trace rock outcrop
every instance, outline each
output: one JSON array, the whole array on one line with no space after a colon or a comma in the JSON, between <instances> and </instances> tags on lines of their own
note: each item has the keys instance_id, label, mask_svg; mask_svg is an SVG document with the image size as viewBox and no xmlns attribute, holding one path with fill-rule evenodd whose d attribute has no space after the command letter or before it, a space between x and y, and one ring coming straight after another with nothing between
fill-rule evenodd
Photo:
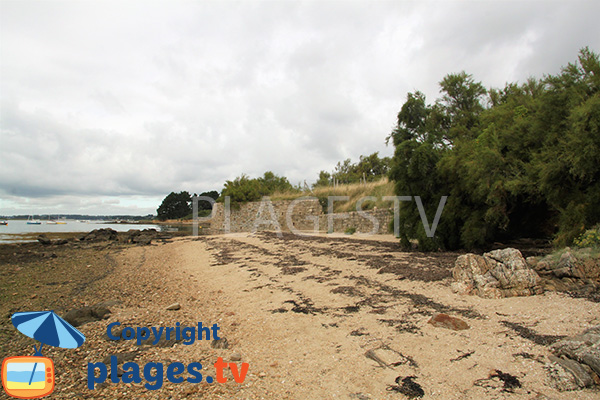
<instances>
[{"instance_id":1,"label":"rock outcrop","mask_svg":"<svg viewBox=\"0 0 600 400\"><path fill-rule=\"evenodd\" d=\"M461 255L456 259L453 275L455 282L451 285L454 291L465 294L475 294L481 297L490 298L497 298L517 296L527 296L542 293L541 280L538 274L531 268L523 257L519 250L510 248L495 250L481 255L471 254Z\"/></svg>"},{"instance_id":2,"label":"rock outcrop","mask_svg":"<svg viewBox=\"0 0 600 400\"><path fill-rule=\"evenodd\" d=\"M562 252L553 254L543 257L530 257L526 260L542 278L542 285L545 290L566 292L575 297L583 297L595 302L600 302L600 259L594 250L589 248L577 249L571 249L567 247Z\"/></svg>"},{"instance_id":3,"label":"rock outcrop","mask_svg":"<svg viewBox=\"0 0 600 400\"><path fill-rule=\"evenodd\" d=\"M575 390L600 384L600 324L583 332L577 336L566 338L557 342L550 347L553 354L549 358L550 361L546 365L549 375L551 385L561 391Z\"/></svg>"},{"instance_id":4,"label":"rock outcrop","mask_svg":"<svg viewBox=\"0 0 600 400\"><path fill-rule=\"evenodd\" d=\"M574 280L600 280L600 261L597 256L590 254L591 249L581 249L573 250L567 247L558 259L556 256L549 256L539 259L532 257L527 260L535 269L539 274L548 278Z\"/></svg>"},{"instance_id":5,"label":"rock outcrop","mask_svg":"<svg viewBox=\"0 0 600 400\"><path fill-rule=\"evenodd\" d=\"M103 228L94 230L79 237L79 240L83 242L114 242L129 243L141 245L147 245L151 244L153 240L162 240L171 239L172 235L163 233L151 228L149 229L140 230L132 229L126 232L118 232L110 228Z\"/></svg>"}]
</instances>

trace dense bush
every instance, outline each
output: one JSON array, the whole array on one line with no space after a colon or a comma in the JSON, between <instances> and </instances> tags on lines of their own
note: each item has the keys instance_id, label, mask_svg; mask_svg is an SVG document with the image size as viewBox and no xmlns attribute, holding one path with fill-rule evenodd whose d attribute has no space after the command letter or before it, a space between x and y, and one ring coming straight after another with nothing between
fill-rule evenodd
<instances>
[{"instance_id":1,"label":"dense bush","mask_svg":"<svg viewBox=\"0 0 600 400\"><path fill-rule=\"evenodd\" d=\"M593 229L585 231L582 235L575 239L573 243L576 247L585 248L592 247L596 248L600 248L600 224Z\"/></svg>"},{"instance_id":2,"label":"dense bush","mask_svg":"<svg viewBox=\"0 0 600 400\"><path fill-rule=\"evenodd\" d=\"M389 177L394 180L396 195L421 196L430 222L435 214L441 196L449 196L434 238L426 237L417 207L406 205L401 206L401 224L400 235L404 243L417 238L422 249L473 247L485 246L497 240L520 237L553 237L557 245L568 245L588 227L600 222L600 65L598 55L586 49L580 51L578 62L564 67L559 75L529 80L522 84L509 83L502 89L488 89L465 73L447 75L440 83L442 98L429 105L421 92L409 93L398 115L396 127L388 138L396 146Z\"/></svg>"},{"instance_id":3,"label":"dense bush","mask_svg":"<svg viewBox=\"0 0 600 400\"><path fill-rule=\"evenodd\" d=\"M263 196L267 196L277 192L282 192L295 190L294 188L285 177L280 177L267 170L262 177L251 179L246 174L236 178L232 181L226 181L224 188L218 201L224 201L225 197L229 196L232 204L236 204L254 201L260 201Z\"/></svg>"}]
</instances>

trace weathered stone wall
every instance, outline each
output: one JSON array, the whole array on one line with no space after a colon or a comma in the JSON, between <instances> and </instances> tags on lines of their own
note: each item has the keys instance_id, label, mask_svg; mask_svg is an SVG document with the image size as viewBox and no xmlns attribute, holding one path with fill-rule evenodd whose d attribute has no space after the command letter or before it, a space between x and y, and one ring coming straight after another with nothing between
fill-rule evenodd
<instances>
[{"instance_id":1,"label":"weathered stone wall","mask_svg":"<svg viewBox=\"0 0 600 400\"><path fill-rule=\"evenodd\" d=\"M294 201L268 201L265 199L261 202L253 202L241 204L237 207L233 205L230 208L230 213L229 218L226 218L225 208L223 203L214 203L211 222L211 232L215 233L232 232L252 232L256 230L276 230L289 231L293 229L302 230L313 230L318 217L322 212L322 208L317 199L306 199ZM288 210L290 210L290 220L293 225L290 229L287 219ZM277 224L267 221L276 220Z\"/></svg>"},{"instance_id":2,"label":"weathered stone wall","mask_svg":"<svg viewBox=\"0 0 600 400\"><path fill-rule=\"evenodd\" d=\"M330 232L344 232L348 229L354 228L357 233L386 234L390 232L390 224L393 219L393 210L387 209L372 210L364 211L360 213L356 211L344 213L336 213L329 215L325 214L319 215L319 224L320 230Z\"/></svg>"},{"instance_id":3,"label":"weathered stone wall","mask_svg":"<svg viewBox=\"0 0 600 400\"><path fill-rule=\"evenodd\" d=\"M215 203L213 207L212 218L210 222L210 233L225 233L248 232L266 230L299 231L344 232L350 228L355 228L357 233L388 233L390 223L393 218L393 213L387 209L364 211L362 215L357 212L337 213L330 216L323 213L322 207L316 198L270 202L266 198L261 202L253 202L241 204L237 207L231 206L229 218L226 218L226 211L223 203ZM330 229L329 222L330 220L333 229ZM377 226L374 230L374 221Z\"/></svg>"}]
</instances>

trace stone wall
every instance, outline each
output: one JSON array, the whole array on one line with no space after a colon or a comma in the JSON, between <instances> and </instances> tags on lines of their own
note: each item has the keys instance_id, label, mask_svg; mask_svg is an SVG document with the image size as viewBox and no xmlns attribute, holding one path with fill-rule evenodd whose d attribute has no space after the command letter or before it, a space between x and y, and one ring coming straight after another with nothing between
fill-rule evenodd
<instances>
[{"instance_id":1,"label":"stone wall","mask_svg":"<svg viewBox=\"0 0 600 400\"><path fill-rule=\"evenodd\" d=\"M344 213L335 213L330 215L324 214L319 216L319 224L320 230L330 232L344 232L348 229L354 228L357 233L385 234L390 233L390 225L393 218L393 209L380 209L364 211L360 213L356 211Z\"/></svg>"},{"instance_id":2,"label":"stone wall","mask_svg":"<svg viewBox=\"0 0 600 400\"><path fill-rule=\"evenodd\" d=\"M230 206L229 218L227 218L225 207L223 203L214 203L209 229L211 233L224 233L251 232L265 230L299 231L344 232L350 228L354 228L357 233L388 233L390 223L393 218L393 213L387 209L364 211L361 216L358 212L337 213L330 216L324 213L322 207L316 198L280 201L271 201L266 198L259 202L253 202ZM331 221L333 229L329 229L329 221ZM377 221L377 229L374 229L374 221Z\"/></svg>"}]
</instances>

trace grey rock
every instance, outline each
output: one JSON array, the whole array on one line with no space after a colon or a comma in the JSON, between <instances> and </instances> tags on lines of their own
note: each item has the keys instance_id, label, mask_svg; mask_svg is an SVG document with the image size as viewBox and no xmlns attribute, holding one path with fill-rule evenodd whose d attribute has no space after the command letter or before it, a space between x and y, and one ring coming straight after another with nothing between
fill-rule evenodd
<instances>
[{"instance_id":1,"label":"grey rock","mask_svg":"<svg viewBox=\"0 0 600 400\"><path fill-rule=\"evenodd\" d=\"M554 355L550 357L550 363L546 365L549 372L551 384L559 390L573 390L591 386L600 382L598 376L600 376L600 324L587 330L576 336L563 339L555 343L550 347Z\"/></svg>"},{"instance_id":2,"label":"grey rock","mask_svg":"<svg viewBox=\"0 0 600 400\"><path fill-rule=\"evenodd\" d=\"M97 229L85 234L81 235L79 238L80 241L90 242L109 241L114 241L118 240L118 232L110 228L103 228L101 229Z\"/></svg>"},{"instance_id":3,"label":"grey rock","mask_svg":"<svg viewBox=\"0 0 600 400\"><path fill-rule=\"evenodd\" d=\"M41 234L37 237L38 242L39 242L44 245L48 245L52 244L52 242L46 235L42 234Z\"/></svg>"},{"instance_id":4,"label":"grey rock","mask_svg":"<svg viewBox=\"0 0 600 400\"><path fill-rule=\"evenodd\" d=\"M587 330L576 336L564 339L554 344L551 348L554 354L560 357L566 357L574 360L589 366L596 374L600 376L600 325L587 329Z\"/></svg>"},{"instance_id":5,"label":"grey rock","mask_svg":"<svg viewBox=\"0 0 600 400\"><path fill-rule=\"evenodd\" d=\"M549 384L557 390L561 392L567 391L571 391L581 389L574 375L561 364L554 362L550 362L544 366L547 371L549 380Z\"/></svg>"},{"instance_id":6,"label":"grey rock","mask_svg":"<svg viewBox=\"0 0 600 400\"><path fill-rule=\"evenodd\" d=\"M561 358L551 355L550 354L549 360L554 363L558 364L568 372L572 374L574 378L574 381L578 387L583 388L591 386L595 383L589 372L589 367L586 368L586 366L567 358Z\"/></svg>"},{"instance_id":7,"label":"grey rock","mask_svg":"<svg viewBox=\"0 0 600 400\"><path fill-rule=\"evenodd\" d=\"M126 243L130 243L142 245L148 245L152 243L152 240L162 238L161 234L155 229L151 228L149 229L145 229L141 231L133 229L121 234L119 240Z\"/></svg>"},{"instance_id":8,"label":"grey rock","mask_svg":"<svg viewBox=\"0 0 600 400\"><path fill-rule=\"evenodd\" d=\"M181 309L181 305L178 303L174 303L165 308L167 309L165 310L176 311L174 310L179 310Z\"/></svg>"},{"instance_id":9,"label":"grey rock","mask_svg":"<svg viewBox=\"0 0 600 400\"><path fill-rule=\"evenodd\" d=\"M240 361L242 358L241 354L237 352L233 352L235 353L232 353L229 359L231 360L229 361Z\"/></svg>"}]
</instances>

